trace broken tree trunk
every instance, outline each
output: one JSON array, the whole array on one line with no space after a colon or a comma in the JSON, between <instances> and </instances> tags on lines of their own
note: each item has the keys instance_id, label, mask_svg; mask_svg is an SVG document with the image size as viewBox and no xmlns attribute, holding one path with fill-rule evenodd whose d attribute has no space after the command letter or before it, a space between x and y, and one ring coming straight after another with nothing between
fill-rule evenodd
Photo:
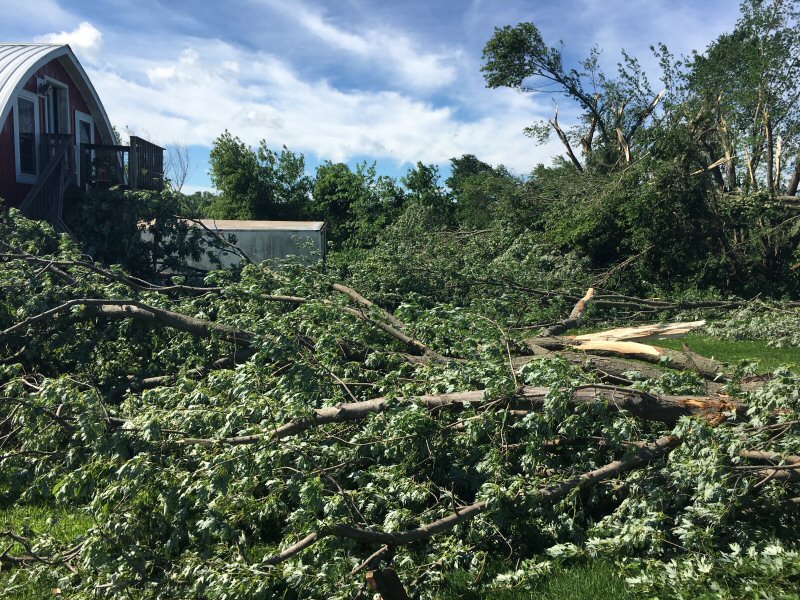
<instances>
[{"instance_id":1,"label":"broken tree trunk","mask_svg":"<svg viewBox=\"0 0 800 600\"><path fill-rule=\"evenodd\" d=\"M595 288L589 288L584 296L576 303L567 319L546 328L542 332L542 336L555 336L560 334L579 325L581 320L591 301L595 295Z\"/></svg>"},{"instance_id":2,"label":"broken tree trunk","mask_svg":"<svg viewBox=\"0 0 800 600\"><path fill-rule=\"evenodd\" d=\"M599 332L574 336L567 336L571 339L581 342L604 341L629 341L633 340L642 341L652 339L658 339L680 337L692 331L702 328L706 323L705 319L700 321L648 324L639 326L616 328Z\"/></svg>"},{"instance_id":3,"label":"broken tree trunk","mask_svg":"<svg viewBox=\"0 0 800 600\"><path fill-rule=\"evenodd\" d=\"M684 352L633 342L607 342L599 341L582 343L576 340L564 337L540 337L526 339L525 343L535 355L538 347L553 351L570 350L598 356L610 356L634 359L654 364L666 366L678 370L687 370L696 372L706 379L714 381L724 378L725 369L724 364L711 358L703 357L690 351Z\"/></svg>"}]
</instances>

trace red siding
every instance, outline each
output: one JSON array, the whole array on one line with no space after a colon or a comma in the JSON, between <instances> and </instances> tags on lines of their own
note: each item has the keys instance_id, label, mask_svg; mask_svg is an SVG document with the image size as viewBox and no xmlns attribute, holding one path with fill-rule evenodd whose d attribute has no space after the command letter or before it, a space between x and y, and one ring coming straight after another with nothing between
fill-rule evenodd
<instances>
[{"instance_id":1,"label":"red siding","mask_svg":"<svg viewBox=\"0 0 800 600\"><path fill-rule=\"evenodd\" d=\"M13 117L13 108L0 132L0 196L7 206L18 207L32 186L27 184L20 184L16 182L16 172Z\"/></svg>"},{"instance_id":2,"label":"red siding","mask_svg":"<svg viewBox=\"0 0 800 600\"><path fill-rule=\"evenodd\" d=\"M7 205L18 207L32 187L31 185L16 183L16 174L13 122L13 108L0 131L0 198L4 199ZM75 110L90 114L89 106L57 58L41 67L26 83L22 88L35 94L37 90L37 79L42 77L47 76L67 85L69 90L69 105L70 131L75 136ZM44 100L40 97L39 103L40 113L40 131L45 132L44 111ZM98 132L97 123L95 123L95 143L100 143Z\"/></svg>"}]
</instances>

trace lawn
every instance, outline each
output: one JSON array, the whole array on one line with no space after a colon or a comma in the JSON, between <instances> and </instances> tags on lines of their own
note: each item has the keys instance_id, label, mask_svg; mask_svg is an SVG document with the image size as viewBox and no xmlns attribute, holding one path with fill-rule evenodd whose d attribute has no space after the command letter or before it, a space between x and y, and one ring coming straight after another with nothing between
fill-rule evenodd
<instances>
[{"instance_id":1,"label":"lawn","mask_svg":"<svg viewBox=\"0 0 800 600\"><path fill-rule=\"evenodd\" d=\"M30 539L46 534L67 545L76 541L92 524L91 518L78 509L65 507L21 505L0 510L0 531L10 530ZM52 591L59 587L57 577L42 578L41 576L29 577L25 570L14 571L0 572L0 597L18 600L37 600L42 598L57 597ZM7 549L7 543L3 546L12 556L23 549L17 544Z\"/></svg>"},{"instance_id":2,"label":"lawn","mask_svg":"<svg viewBox=\"0 0 800 600\"><path fill-rule=\"evenodd\" d=\"M609 561L599 559L592 562L572 565L567 567L556 567L550 575L543 578L527 590L508 590L491 594L492 600L520 600L534 598L538 600L625 600L633 597L626 589L623 575L615 564ZM475 574L465 571L458 571L451 574L437 592L436 597L441 600L481 600L486 597L475 591L476 584ZM508 568L508 565L496 565L500 568Z\"/></svg>"},{"instance_id":3,"label":"lawn","mask_svg":"<svg viewBox=\"0 0 800 600\"><path fill-rule=\"evenodd\" d=\"M714 338L702 333L693 333L680 338L672 338L650 342L655 345L678 350L682 350L684 344L700 355L714 358L730 365L737 365L741 360L758 362L760 372L769 372L781 365L785 364L796 367L800 364L800 348L773 348L768 346L762 341L740 340L729 340Z\"/></svg>"}]
</instances>

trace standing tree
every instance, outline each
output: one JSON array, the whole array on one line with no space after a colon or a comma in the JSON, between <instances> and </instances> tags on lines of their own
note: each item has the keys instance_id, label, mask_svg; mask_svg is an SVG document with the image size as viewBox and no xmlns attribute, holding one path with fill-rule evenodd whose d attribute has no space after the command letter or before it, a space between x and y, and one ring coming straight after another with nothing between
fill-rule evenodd
<instances>
[{"instance_id":1,"label":"standing tree","mask_svg":"<svg viewBox=\"0 0 800 600\"><path fill-rule=\"evenodd\" d=\"M800 177L800 107L798 85L800 78L800 22L797 17L800 5L796 0L748 0L742 4L742 14L734 31L722 35L710 45L705 54L695 53L688 65L685 85L690 91L696 113L693 118L700 142L706 150L720 187L730 191L740 188L750 191L765 189L771 193L795 195ZM724 180L719 168L725 166Z\"/></svg>"},{"instance_id":2,"label":"standing tree","mask_svg":"<svg viewBox=\"0 0 800 600\"><path fill-rule=\"evenodd\" d=\"M525 131L542 143L554 132L558 135L573 166L580 172L593 163L592 158L598 145L602 150L600 163L605 163L606 168L622 159L626 163L632 162L637 134L663 98L664 92L654 93L639 62L624 52L618 79L609 79L599 67L599 51L594 49L586 60L574 66L565 66L561 50L556 47L548 47L536 26L531 23L521 23L516 26L497 28L482 52L485 62L482 70L489 88L508 87L523 92L553 91L565 97L581 111L580 125L565 132L558 120L558 105L552 120L538 123ZM584 159L583 164L574 149L579 145Z\"/></svg>"},{"instance_id":3,"label":"standing tree","mask_svg":"<svg viewBox=\"0 0 800 600\"><path fill-rule=\"evenodd\" d=\"M345 245L367 247L373 245L382 231L396 219L403 205L405 195L392 178L385 176L378 176L374 165L358 164L354 172L347 164L327 162L322 164L317 170L311 211L316 217L324 219L328 223L330 241L338 248Z\"/></svg>"},{"instance_id":4,"label":"standing tree","mask_svg":"<svg viewBox=\"0 0 800 600\"><path fill-rule=\"evenodd\" d=\"M455 206L450 196L441 185L439 171L435 165L426 165L418 161L416 167L410 169L400 182L408 189L408 201L415 203L422 212L423 220L429 228L448 228L454 224L454 216Z\"/></svg>"},{"instance_id":5,"label":"standing tree","mask_svg":"<svg viewBox=\"0 0 800 600\"><path fill-rule=\"evenodd\" d=\"M284 146L280 154L270 149L264 139L255 151L227 130L215 140L210 154L211 180L220 193L212 202L210 216L221 219L301 219L306 210L311 189L311 180L305 173L305 161L303 155L296 155Z\"/></svg>"},{"instance_id":6,"label":"standing tree","mask_svg":"<svg viewBox=\"0 0 800 600\"><path fill-rule=\"evenodd\" d=\"M473 154L467 154L457 158L451 158L451 175L445 182L451 190L456 207L456 216L459 228L474 230L484 229L492 224L497 217L506 222L506 216L513 212L513 205L520 192L521 180L511 175L502 164L496 168L478 159Z\"/></svg>"}]
</instances>

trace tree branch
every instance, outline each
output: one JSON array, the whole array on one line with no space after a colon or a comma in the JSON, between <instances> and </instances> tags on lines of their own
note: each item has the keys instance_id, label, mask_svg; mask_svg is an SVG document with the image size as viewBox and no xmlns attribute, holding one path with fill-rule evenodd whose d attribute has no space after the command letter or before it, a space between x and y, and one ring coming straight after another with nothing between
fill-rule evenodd
<instances>
[{"instance_id":1,"label":"tree branch","mask_svg":"<svg viewBox=\"0 0 800 600\"><path fill-rule=\"evenodd\" d=\"M204 320L148 305L134 300L74 299L56 307L30 317L0 332L0 338L20 332L30 325L51 319L74 308L85 308L84 313L78 318L85 319L100 317L114 319L133 319L151 323L157 323L202 337L216 336L240 346L249 346L252 341L252 334L221 323Z\"/></svg>"},{"instance_id":2,"label":"tree branch","mask_svg":"<svg viewBox=\"0 0 800 600\"><path fill-rule=\"evenodd\" d=\"M290 558L324 538L329 536L351 539L367 544L381 544L390 546L397 546L421 541L450 530L461 523L472 519L489 510L489 504L485 501L479 501L472 504L458 508L451 514L420 526L416 528L394 533L366 530L345 525L336 525L324 528L307 536L284 550L264 560L266 565L276 565ZM599 468L565 480L553 486L541 488L531 496L541 505L551 505L563 499L574 490L587 488L601 481L644 466L650 461L665 455L680 445L681 440L674 435L666 435L649 444L644 444L627 457L609 463Z\"/></svg>"},{"instance_id":3,"label":"tree branch","mask_svg":"<svg viewBox=\"0 0 800 600\"><path fill-rule=\"evenodd\" d=\"M547 337L559 335L568 330L578 326L585 312L588 308L590 303L595 296L595 288L589 288L585 294L574 306L568 318L547 328L542 331L542 335Z\"/></svg>"},{"instance_id":4,"label":"tree branch","mask_svg":"<svg viewBox=\"0 0 800 600\"><path fill-rule=\"evenodd\" d=\"M565 133L558 124L558 107L557 104L554 117L550 122L551 126L553 127L566 149L568 155L571 161L578 171L582 173L584 170L582 165L573 152L571 145Z\"/></svg>"}]
</instances>

